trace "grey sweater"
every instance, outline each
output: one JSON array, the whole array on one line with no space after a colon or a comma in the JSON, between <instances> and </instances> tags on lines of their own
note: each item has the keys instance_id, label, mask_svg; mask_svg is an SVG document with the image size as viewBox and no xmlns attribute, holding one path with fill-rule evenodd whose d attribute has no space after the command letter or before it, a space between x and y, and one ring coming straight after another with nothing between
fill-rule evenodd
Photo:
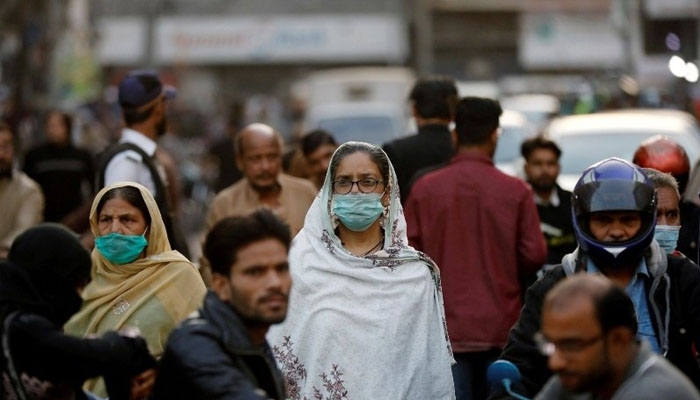
<instances>
[{"instance_id":1,"label":"grey sweater","mask_svg":"<svg viewBox=\"0 0 700 400\"><path fill-rule=\"evenodd\" d=\"M652 352L648 343L642 341L637 355L631 364L622 383L610 400L654 400L663 399L686 400L700 400L700 395L692 384L683 374L667 361ZM561 383L557 375L553 375L538 394L534 400L594 400L592 393L571 393Z\"/></svg>"}]
</instances>

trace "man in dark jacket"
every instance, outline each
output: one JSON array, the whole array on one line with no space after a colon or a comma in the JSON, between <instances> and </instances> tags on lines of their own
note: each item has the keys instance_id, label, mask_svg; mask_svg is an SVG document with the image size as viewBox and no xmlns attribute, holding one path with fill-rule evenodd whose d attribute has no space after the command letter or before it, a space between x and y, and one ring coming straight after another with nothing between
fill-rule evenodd
<instances>
[{"instance_id":1,"label":"man in dark jacket","mask_svg":"<svg viewBox=\"0 0 700 400\"><path fill-rule=\"evenodd\" d=\"M522 383L515 391L530 397L537 393L552 374L546 359L538 350L533 338L540 326L541 308L545 296L558 281L576 273L602 273L625 290L633 301L638 319L638 338L646 340L654 352L663 356L685 374L696 386L700 386L700 371L693 347L700 345L700 268L684 256L666 255L653 238L656 216L656 197L653 186L640 168L620 159L611 158L593 165L585 171L574 189L572 200L575 232L579 248L564 258L561 264L548 272L528 289L519 320L511 331L502 357L515 363L523 375ZM506 397L502 392L496 392L490 398Z\"/></svg>"},{"instance_id":2,"label":"man in dark jacket","mask_svg":"<svg viewBox=\"0 0 700 400\"><path fill-rule=\"evenodd\" d=\"M576 248L576 244L571 215L571 193L561 188L556 182L560 170L559 159L561 155L561 149L551 140L538 136L524 141L521 146L521 153L525 161L524 169L526 180L532 187L540 221L540 227L547 243L548 252L546 264L555 265L561 263L562 257Z\"/></svg>"},{"instance_id":3,"label":"man in dark jacket","mask_svg":"<svg viewBox=\"0 0 700 400\"><path fill-rule=\"evenodd\" d=\"M212 286L213 292L207 294L202 309L182 323L170 336L163 358L154 394L154 399L197 399L201 400L228 399L285 399L285 394L281 374L276 365L265 336L270 325L285 320L291 282L287 258L290 242L289 228L269 211L262 210L246 217L228 217L217 223L208 234L204 246L204 251L213 271Z\"/></svg>"},{"instance_id":4,"label":"man in dark jacket","mask_svg":"<svg viewBox=\"0 0 700 400\"><path fill-rule=\"evenodd\" d=\"M412 111L418 130L417 134L385 143L383 148L393 164L401 191L402 203L405 203L409 190L409 184L417 171L436 165L448 163L454 153L453 138L448 126L453 120L454 108L458 100L458 94L454 79L442 76L431 76L417 80L409 96L411 103Z\"/></svg>"}]
</instances>

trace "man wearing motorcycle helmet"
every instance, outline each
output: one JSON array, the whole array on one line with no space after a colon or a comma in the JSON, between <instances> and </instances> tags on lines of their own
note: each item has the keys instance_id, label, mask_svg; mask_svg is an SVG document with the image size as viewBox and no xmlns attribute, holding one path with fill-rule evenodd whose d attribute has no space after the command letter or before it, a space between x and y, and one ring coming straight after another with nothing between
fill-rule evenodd
<instances>
[{"instance_id":1,"label":"man wearing motorcycle helmet","mask_svg":"<svg viewBox=\"0 0 700 400\"><path fill-rule=\"evenodd\" d=\"M654 188L642 169L622 159L610 158L593 165L584 171L573 192L572 201L573 222L578 248L563 258L562 263L549 271L528 289L519 319L510 332L507 344L501 357L517 364L523 379L515 391L528 397L537 393L551 375L546 359L539 351L533 339L539 328L542 302L548 292L558 281L576 273L600 273L625 290L634 302L639 328L638 339L648 341L653 349L681 370L696 386L700 388L700 372L693 347L700 345L700 268L685 257L667 254L653 239L656 220L656 196ZM503 392L497 391L490 398L506 397Z\"/></svg>"},{"instance_id":2,"label":"man wearing motorcycle helmet","mask_svg":"<svg viewBox=\"0 0 700 400\"><path fill-rule=\"evenodd\" d=\"M689 159L683 147L665 136L658 135L643 141L634 154L633 163L643 168L652 168L662 172L669 173L678 181L678 188L682 199L680 203L681 228L678 235L677 250L684 254L694 262L698 263L698 248L700 228L700 207L691 201L687 200L683 194L687 186L690 172L690 164Z\"/></svg>"}]
</instances>

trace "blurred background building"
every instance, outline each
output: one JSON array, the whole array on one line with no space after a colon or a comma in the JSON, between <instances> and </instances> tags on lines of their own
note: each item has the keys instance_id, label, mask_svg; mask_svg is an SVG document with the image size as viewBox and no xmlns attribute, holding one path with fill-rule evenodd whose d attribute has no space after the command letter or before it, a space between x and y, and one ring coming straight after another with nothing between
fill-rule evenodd
<instances>
[{"instance_id":1,"label":"blurred background building","mask_svg":"<svg viewBox=\"0 0 700 400\"><path fill-rule=\"evenodd\" d=\"M113 99L113 86L127 70L138 67L158 68L169 82L180 87L182 103L198 111L226 110L233 103L244 101L249 118L262 115L284 130L295 112L293 85L311 71L331 67L365 65L408 66L418 74L445 73L463 81L489 86L500 95L528 92L548 93L575 99L595 94L610 98L624 94L659 105L667 100L687 109L687 95L694 96L697 67L698 47L700 4L697 0L381 0L235 0L154 0L150 1L70 0L5 0L0 7L0 98L4 99L3 114L18 114L15 108L72 107L92 101ZM668 64L674 54L677 58L673 74Z\"/></svg>"}]
</instances>

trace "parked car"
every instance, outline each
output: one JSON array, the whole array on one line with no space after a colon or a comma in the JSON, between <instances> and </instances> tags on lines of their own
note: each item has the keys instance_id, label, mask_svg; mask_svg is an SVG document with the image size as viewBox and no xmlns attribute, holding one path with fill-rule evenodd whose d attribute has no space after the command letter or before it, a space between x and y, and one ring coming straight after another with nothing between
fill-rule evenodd
<instances>
[{"instance_id":1,"label":"parked car","mask_svg":"<svg viewBox=\"0 0 700 400\"><path fill-rule=\"evenodd\" d=\"M513 95L501 98L500 102L503 109L506 109L521 112L533 125L535 129L540 130L545 127L549 120L559 114L560 108L560 101L556 96L547 94L521 94L519 95Z\"/></svg>"},{"instance_id":2,"label":"parked car","mask_svg":"<svg viewBox=\"0 0 700 400\"><path fill-rule=\"evenodd\" d=\"M680 144L686 150L692 166L700 159L700 131L694 118L686 112L671 110L635 109L574 116L561 117L552 121L545 130L545 135L559 144L562 151L559 183L565 190L572 190L584 169L598 161L613 156L631 161L635 151L643 140L656 135L664 135Z\"/></svg>"}]
</instances>

